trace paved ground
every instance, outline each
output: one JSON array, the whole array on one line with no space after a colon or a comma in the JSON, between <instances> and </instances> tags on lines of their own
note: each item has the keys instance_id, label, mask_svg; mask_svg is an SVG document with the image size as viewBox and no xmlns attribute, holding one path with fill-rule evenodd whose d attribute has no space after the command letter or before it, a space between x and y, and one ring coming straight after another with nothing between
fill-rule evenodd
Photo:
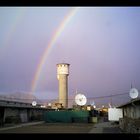
<instances>
[{"instance_id":1,"label":"paved ground","mask_svg":"<svg viewBox=\"0 0 140 140\"><path fill-rule=\"evenodd\" d=\"M92 129L93 125L94 124L84 123L44 123L42 124L36 124L28 126L27 125L25 126L19 126L14 128L14 127L9 129L7 128L6 130L6 128L2 130L3 129L0 129L0 133L87 133Z\"/></svg>"},{"instance_id":2,"label":"paved ground","mask_svg":"<svg viewBox=\"0 0 140 140\"><path fill-rule=\"evenodd\" d=\"M24 123L23 124L13 125L11 124L10 126L6 125L5 126L5 127L0 128L0 133L5 131L8 132L6 131L11 132L8 130L12 129L19 128L27 126L31 126L45 123L44 121L40 121L36 122Z\"/></svg>"},{"instance_id":3,"label":"paved ground","mask_svg":"<svg viewBox=\"0 0 140 140\"><path fill-rule=\"evenodd\" d=\"M94 124L96 123L45 123L42 121L43 122L39 122L27 123L18 125L10 127L0 128L0 133L121 133L121 129L120 131L118 124L113 123L109 122L105 122L101 121L101 122Z\"/></svg>"},{"instance_id":4,"label":"paved ground","mask_svg":"<svg viewBox=\"0 0 140 140\"><path fill-rule=\"evenodd\" d=\"M119 129L119 125L111 122L102 122L95 124L91 130L90 129L89 133L122 133L120 127Z\"/></svg>"}]
</instances>

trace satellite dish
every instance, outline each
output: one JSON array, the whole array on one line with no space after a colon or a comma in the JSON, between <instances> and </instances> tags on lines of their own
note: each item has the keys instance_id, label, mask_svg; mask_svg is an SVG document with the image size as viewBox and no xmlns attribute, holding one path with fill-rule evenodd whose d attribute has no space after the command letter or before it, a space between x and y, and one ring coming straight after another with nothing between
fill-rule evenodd
<instances>
[{"instance_id":1,"label":"satellite dish","mask_svg":"<svg viewBox=\"0 0 140 140\"><path fill-rule=\"evenodd\" d=\"M129 96L133 99L137 98L139 93L138 94L138 90L135 88L131 88L129 94Z\"/></svg>"},{"instance_id":2,"label":"satellite dish","mask_svg":"<svg viewBox=\"0 0 140 140\"><path fill-rule=\"evenodd\" d=\"M32 103L32 106L36 106L37 104L36 100L35 102L34 100Z\"/></svg>"},{"instance_id":3,"label":"satellite dish","mask_svg":"<svg viewBox=\"0 0 140 140\"><path fill-rule=\"evenodd\" d=\"M89 103L91 104L89 105L94 106L95 104L95 102L93 101Z\"/></svg>"},{"instance_id":4,"label":"satellite dish","mask_svg":"<svg viewBox=\"0 0 140 140\"><path fill-rule=\"evenodd\" d=\"M48 106L51 106L51 103L48 103Z\"/></svg>"},{"instance_id":5,"label":"satellite dish","mask_svg":"<svg viewBox=\"0 0 140 140\"><path fill-rule=\"evenodd\" d=\"M111 103L108 103L109 108L112 108Z\"/></svg>"},{"instance_id":6,"label":"satellite dish","mask_svg":"<svg viewBox=\"0 0 140 140\"><path fill-rule=\"evenodd\" d=\"M85 96L86 95L80 94L78 94L75 96L75 100L76 104L82 106L86 104L87 100Z\"/></svg>"}]
</instances>

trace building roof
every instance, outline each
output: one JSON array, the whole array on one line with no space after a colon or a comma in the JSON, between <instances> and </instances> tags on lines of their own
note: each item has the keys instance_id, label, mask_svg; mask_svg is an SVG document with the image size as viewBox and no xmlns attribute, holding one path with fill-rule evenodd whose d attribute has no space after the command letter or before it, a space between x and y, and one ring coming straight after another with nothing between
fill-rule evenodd
<instances>
[{"instance_id":1,"label":"building roof","mask_svg":"<svg viewBox=\"0 0 140 140\"><path fill-rule=\"evenodd\" d=\"M136 98L138 99L133 99L130 101L117 107L118 108L122 108L129 105L133 103L140 103L140 98Z\"/></svg>"},{"instance_id":2,"label":"building roof","mask_svg":"<svg viewBox=\"0 0 140 140\"><path fill-rule=\"evenodd\" d=\"M57 63L59 64L55 64L58 65L71 65L67 63Z\"/></svg>"}]
</instances>

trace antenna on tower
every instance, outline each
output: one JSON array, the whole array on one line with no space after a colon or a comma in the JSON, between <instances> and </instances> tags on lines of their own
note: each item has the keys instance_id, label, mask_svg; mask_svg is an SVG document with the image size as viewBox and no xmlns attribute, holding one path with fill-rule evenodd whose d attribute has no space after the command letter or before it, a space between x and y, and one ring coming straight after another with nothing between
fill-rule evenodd
<instances>
[{"instance_id":1,"label":"antenna on tower","mask_svg":"<svg viewBox=\"0 0 140 140\"><path fill-rule=\"evenodd\" d=\"M131 90L133 88L132 81L131 83Z\"/></svg>"},{"instance_id":2,"label":"antenna on tower","mask_svg":"<svg viewBox=\"0 0 140 140\"><path fill-rule=\"evenodd\" d=\"M75 97L78 93L77 87L74 95Z\"/></svg>"},{"instance_id":3,"label":"antenna on tower","mask_svg":"<svg viewBox=\"0 0 140 140\"><path fill-rule=\"evenodd\" d=\"M76 95L77 93L77 88L76 90Z\"/></svg>"}]
</instances>

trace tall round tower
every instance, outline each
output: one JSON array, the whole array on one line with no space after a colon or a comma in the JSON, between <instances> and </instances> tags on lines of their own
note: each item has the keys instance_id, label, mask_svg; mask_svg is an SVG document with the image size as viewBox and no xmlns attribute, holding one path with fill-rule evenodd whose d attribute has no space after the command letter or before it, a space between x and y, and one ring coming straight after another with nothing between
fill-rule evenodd
<instances>
[{"instance_id":1,"label":"tall round tower","mask_svg":"<svg viewBox=\"0 0 140 140\"><path fill-rule=\"evenodd\" d=\"M59 81L59 103L62 103L62 106L65 108L69 107L68 106L68 81L69 69L69 65L71 64L65 63L60 63L58 64L57 65L57 78Z\"/></svg>"}]
</instances>

